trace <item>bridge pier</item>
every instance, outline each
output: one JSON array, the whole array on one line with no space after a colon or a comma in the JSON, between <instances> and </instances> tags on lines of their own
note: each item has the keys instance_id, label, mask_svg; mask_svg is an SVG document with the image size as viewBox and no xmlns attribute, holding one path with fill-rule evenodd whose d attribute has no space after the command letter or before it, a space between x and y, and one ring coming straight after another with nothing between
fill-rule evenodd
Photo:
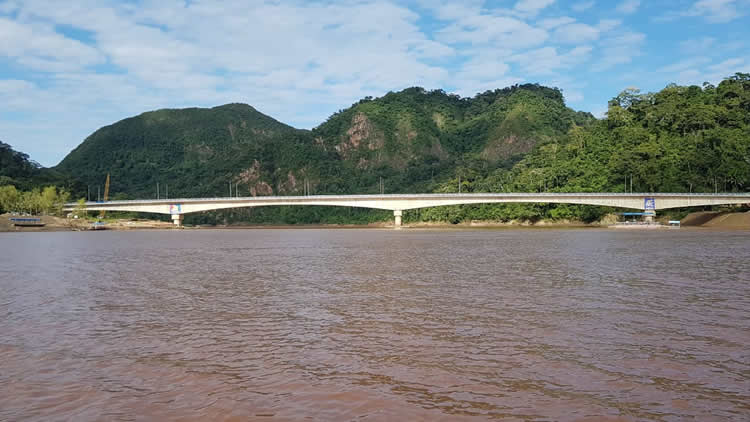
<instances>
[{"instance_id":1,"label":"bridge pier","mask_svg":"<svg viewBox=\"0 0 750 422\"><path fill-rule=\"evenodd\" d=\"M401 229L402 225L402 210L394 210L394 217L395 219L394 224L394 228L399 229Z\"/></svg>"},{"instance_id":2,"label":"bridge pier","mask_svg":"<svg viewBox=\"0 0 750 422\"><path fill-rule=\"evenodd\" d=\"M176 227L180 227L182 226L182 222L184 219L184 214L174 214L170 217L172 217L173 222Z\"/></svg>"}]
</instances>

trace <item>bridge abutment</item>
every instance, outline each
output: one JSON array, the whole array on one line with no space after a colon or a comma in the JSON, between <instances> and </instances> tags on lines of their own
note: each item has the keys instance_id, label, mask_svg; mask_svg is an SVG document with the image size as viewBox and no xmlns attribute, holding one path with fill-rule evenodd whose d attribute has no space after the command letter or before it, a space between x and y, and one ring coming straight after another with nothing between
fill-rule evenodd
<instances>
[{"instance_id":1,"label":"bridge abutment","mask_svg":"<svg viewBox=\"0 0 750 422\"><path fill-rule=\"evenodd\" d=\"M174 214L171 216L175 227L182 227L182 223L184 219L184 214Z\"/></svg>"},{"instance_id":2,"label":"bridge abutment","mask_svg":"<svg viewBox=\"0 0 750 422\"><path fill-rule=\"evenodd\" d=\"M394 224L394 228L399 229L402 227L402 211L400 210L394 210L394 220L395 218Z\"/></svg>"}]
</instances>

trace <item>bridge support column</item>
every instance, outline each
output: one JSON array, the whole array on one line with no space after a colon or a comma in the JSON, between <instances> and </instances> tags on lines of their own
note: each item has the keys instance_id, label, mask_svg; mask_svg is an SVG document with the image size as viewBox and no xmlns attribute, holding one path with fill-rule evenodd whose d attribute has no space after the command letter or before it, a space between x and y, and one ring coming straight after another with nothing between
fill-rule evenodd
<instances>
[{"instance_id":1,"label":"bridge support column","mask_svg":"<svg viewBox=\"0 0 750 422\"><path fill-rule=\"evenodd\" d=\"M182 226L182 222L184 219L184 215L182 214L174 214L170 217L172 217L173 222L176 227L180 227Z\"/></svg>"},{"instance_id":2,"label":"bridge support column","mask_svg":"<svg viewBox=\"0 0 750 422\"><path fill-rule=\"evenodd\" d=\"M394 210L394 216L395 220L394 224L394 228L399 229L402 227L402 211L400 210Z\"/></svg>"},{"instance_id":3,"label":"bridge support column","mask_svg":"<svg viewBox=\"0 0 750 422\"><path fill-rule=\"evenodd\" d=\"M648 224L652 224L655 222L656 212L652 210L647 210L646 212L645 210L644 221Z\"/></svg>"}]
</instances>

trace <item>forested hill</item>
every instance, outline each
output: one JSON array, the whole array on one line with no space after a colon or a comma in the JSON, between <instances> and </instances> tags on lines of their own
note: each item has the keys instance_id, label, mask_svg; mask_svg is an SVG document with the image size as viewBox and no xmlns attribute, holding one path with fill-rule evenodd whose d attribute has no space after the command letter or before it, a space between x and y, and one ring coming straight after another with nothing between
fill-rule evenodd
<instances>
[{"instance_id":1,"label":"forested hill","mask_svg":"<svg viewBox=\"0 0 750 422\"><path fill-rule=\"evenodd\" d=\"M0 141L0 186L8 185L12 185L22 190L27 190L44 185L54 185L70 189L76 187L71 179L56 171L51 169L42 168L39 164L31 160L27 154L14 150L10 145Z\"/></svg>"},{"instance_id":2,"label":"forested hill","mask_svg":"<svg viewBox=\"0 0 750 422\"><path fill-rule=\"evenodd\" d=\"M234 104L208 109L160 110L130 118L98 130L65 158L57 168L73 175L86 184L101 185L108 172L112 174L112 193L121 197L151 197L156 195L156 184L169 185L171 197L227 195L230 181L239 195L303 194L306 185L312 193L378 193L381 177L388 192L428 191L456 174L456 167L479 161L488 170L509 166L538 145L564 135L574 125L585 125L595 120L589 113L578 113L566 107L560 90L533 85L522 85L463 98L443 92L412 88L375 99L367 98L336 114L312 131L297 130L278 122L246 105Z\"/></svg>"},{"instance_id":3,"label":"forested hill","mask_svg":"<svg viewBox=\"0 0 750 422\"><path fill-rule=\"evenodd\" d=\"M85 184L92 186L102 186L107 174L111 173L111 191L114 197L156 197L156 184L160 183L161 188L170 190L170 196L193 197L227 195L229 181L240 184L243 195L267 195L273 192L268 183L278 167L284 165L288 157L298 155L298 145L310 143L308 132L297 130L273 119L244 104L229 104L213 108L165 109L142 114L99 129L68 155L56 168L72 175Z\"/></svg>"},{"instance_id":4,"label":"forested hill","mask_svg":"<svg viewBox=\"0 0 750 422\"><path fill-rule=\"evenodd\" d=\"M364 99L335 114L311 131L291 128L241 103L206 109L159 110L142 114L97 130L55 168L90 186L103 185L107 173L111 173L113 198L155 198L157 182L164 197L168 184L170 197L226 196L231 182L233 195L273 195L361 193L379 193L382 179L385 192L457 192L460 179L463 192L594 191L612 192L637 191L708 192L715 191L747 191L750 186L750 74L737 74L714 86L669 86L657 93L641 93L630 89L612 99L605 119L566 108L561 91L537 85L521 85L482 93L470 98L416 88ZM574 218L595 219L608 210L594 207L526 205L489 206L441 207L417 212L420 219L431 220ZM246 211L240 218L269 222L353 221L351 216L375 214L345 209L276 209Z\"/></svg>"},{"instance_id":5,"label":"forested hill","mask_svg":"<svg viewBox=\"0 0 750 422\"><path fill-rule=\"evenodd\" d=\"M585 127L574 126L565 135L539 145L511 169L498 169L488 172L477 166L468 169L464 179L464 190L477 192L498 191L522 192L537 191L564 192L668 192L750 192L750 74L738 73L715 86L707 83L701 87L670 85L656 93L643 93L628 89L610 101L606 118ZM524 205L507 207L468 207L443 210L436 209L421 215L426 219L449 219L455 221L470 219L565 218L595 219L607 210L597 207ZM453 180L436 189L440 191L456 190Z\"/></svg>"},{"instance_id":6,"label":"forested hill","mask_svg":"<svg viewBox=\"0 0 750 422\"><path fill-rule=\"evenodd\" d=\"M453 161L465 159L476 159L495 164L529 152L536 144L564 134L574 124L584 125L595 119L588 113L577 113L565 106L562 93L556 89L529 84L491 91L469 98L446 94L441 90L429 91L416 87L396 93L390 93L378 99L366 98L348 109L335 114L313 131L314 137L326 148L336 150L342 158L354 163L361 168L389 167L397 169L423 165L425 161Z\"/></svg>"}]
</instances>

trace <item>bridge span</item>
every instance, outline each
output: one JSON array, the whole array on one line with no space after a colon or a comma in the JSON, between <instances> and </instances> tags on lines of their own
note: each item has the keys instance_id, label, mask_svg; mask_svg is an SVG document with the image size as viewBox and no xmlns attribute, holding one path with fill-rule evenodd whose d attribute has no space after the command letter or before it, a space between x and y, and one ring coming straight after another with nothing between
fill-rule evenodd
<instances>
[{"instance_id":1,"label":"bridge span","mask_svg":"<svg viewBox=\"0 0 750 422\"><path fill-rule=\"evenodd\" d=\"M402 212L406 210L440 206L497 203L545 203L591 205L641 210L645 212L647 219L653 219L656 210L697 206L740 204L750 204L750 192L744 193L687 194L683 193L499 193L395 194L373 195L331 195L195 198L147 200L132 200L97 202L86 202L86 211L121 211L166 214L171 215L175 226L181 226L185 214L215 210L235 208L282 205L288 206L300 205L356 207L389 210L394 212L395 227L401 227ZM65 206L65 211L73 211L78 204L70 203Z\"/></svg>"}]
</instances>

